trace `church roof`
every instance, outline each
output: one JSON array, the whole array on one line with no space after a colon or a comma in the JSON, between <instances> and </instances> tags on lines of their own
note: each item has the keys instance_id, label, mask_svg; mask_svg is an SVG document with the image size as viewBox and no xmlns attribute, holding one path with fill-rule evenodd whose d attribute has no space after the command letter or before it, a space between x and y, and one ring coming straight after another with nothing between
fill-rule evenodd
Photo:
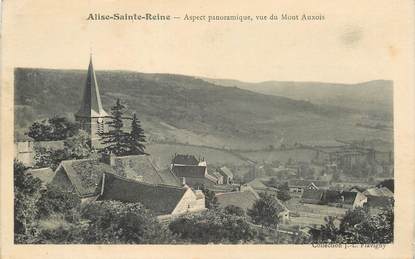
<instances>
[{"instance_id":1,"label":"church roof","mask_svg":"<svg viewBox=\"0 0 415 259\"><path fill-rule=\"evenodd\" d=\"M103 117L108 116L107 112L103 109L98 85L92 61L92 57L91 56L88 69L85 87L84 90L83 98L80 110L76 114L76 116L81 117Z\"/></svg>"}]
</instances>

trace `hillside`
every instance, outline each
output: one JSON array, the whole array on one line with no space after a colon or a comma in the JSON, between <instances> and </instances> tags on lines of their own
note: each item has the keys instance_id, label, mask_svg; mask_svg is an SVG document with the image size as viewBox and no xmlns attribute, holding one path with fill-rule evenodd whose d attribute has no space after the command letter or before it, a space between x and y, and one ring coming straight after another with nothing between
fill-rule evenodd
<instances>
[{"instance_id":1,"label":"hillside","mask_svg":"<svg viewBox=\"0 0 415 259\"><path fill-rule=\"evenodd\" d=\"M383 139L391 139L392 131L356 127L356 123L365 115L364 111L347 109L325 104L315 104L309 101L297 100L279 96L267 95L239 88L219 86L201 79L187 76L167 74L148 74L124 71L97 71L96 75L100 88L104 107L108 112L118 97L125 102L131 112L137 112L150 141L154 142L181 143L219 147L248 149L286 143L333 140L337 138L354 139L375 137ZM21 137L23 133L34 120L55 115L71 115L78 110L85 79L86 71L76 70L61 70L18 68L15 71L15 118L16 136Z\"/></svg>"},{"instance_id":2,"label":"hillside","mask_svg":"<svg viewBox=\"0 0 415 259\"><path fill-rule=\"evenodd\" d=\"M248 89L252 91L269 95L282 96L298 100L306 100L318 104L337 106L358 111L363 111L368 113L372 116L391 118L393 113L393 82L385 80L377 80L355 84L341 84L317 82L296 82L270 81L255 83L248 83L235 80L221 79L215 79L203 78L203 80L219 85L231 87L237 87L243 89Z\"/></svg>"}]
</instances>

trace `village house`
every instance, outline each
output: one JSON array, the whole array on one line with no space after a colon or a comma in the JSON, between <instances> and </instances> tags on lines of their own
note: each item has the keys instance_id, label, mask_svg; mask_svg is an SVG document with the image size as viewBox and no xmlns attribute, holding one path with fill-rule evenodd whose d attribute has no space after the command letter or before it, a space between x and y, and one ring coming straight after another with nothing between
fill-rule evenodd
<instances>
[{"instance_id":1,"label":"village house","mask_svg":"<svg viewBox=\"0 0 415 259\"><path fill-rule=\"evenodd\" d=\"M217 172L223 176L223 184L232 184L234 176L230 169L228 169L225 165L217 170Z\"/></svg>"},{"instance_id":2,"label":"village house","mask_svg":"<svg viewBox=\"0 0 415 259\"><path fill-rule=\"evenodd\" d=\"M109 156L103 155L102 160L94 159L70 160L62 161L55 171L55 175L51 183L60 186L64 189L70 191L74 191L84 202L96 196L99 183L104 173L109 173L144 183L155 184L163 184L173 186L181 186L180 180L173 175L170 170L158 171L155 166L151 163L150 157L145 155L138 155L121 157Z\"/></svg>"},{"instance_id":3,"label":"village house","mask_svg":"<svg viewBox=\"0 0 415 259\"><path fill-rule=\"evenodd\" d=\"M219 184L219 179L218 179L214 176L208 173L207 168L207 166L189 165L176 165L172 168L172 172L177 178L182 179L190 186L200 186L204 185L207 186L211 186Z\"/></svg>"},{"instance_id":4,"label":"village house","mask_svg":"<svg viewBox=\"0 0 415 259\"><path fill-rule=\"evenodd\" d=\"M301 203L311 204L326 205L344 208L353 209L358 207L362 207L367 201L367 197L363 194L359 192L346 191L330 190L315 190L309 189L311 190L305 190L301 198Z\"/></svg>"},{"instance_id":5,"label":"village house","mask_svg":"<svg viewBox=\"0 0 415 259\"><path fill-rule=\"evenodd\" d=\"M191 188L186 185L180 187L161 184L151 184L129 179L110 173L104 173L99 184L100 187L96 201L106 200L110 200L126 202L141 203L145 207L150 210L160 219L170 219L184 214L205 211L205 197L202 191L198 190L193 191Z\"/></svg>"},{"instance_id":6,"label":"village house","mask_svg":"<svg viewBox=\"0 0 415 259\"><path fill-rule=\"evenodd\" d=\"M329 188L329 184L328 181L314 180L309 180L293 179L288 182L289 190L293 195L296 195L301 196L305 190L325 190Z\"/></svg>"},{"instance_id":7,"label":"village house","mask_svg":"<svg viewBox=\"0 0 415 259\"><path fill-rule=\"evenodd\" d=\"M252 187L248 185L241 185L238 191L219 193L216 194L218 204L220 208L224 208L231 205L241 208L246 214L249 209L252 209L256 201L260 199L260 197L256 191ZM277 199L276 200L281 207L281 211L278 215L281 223L288 223L289 219L289 211L285 205Z\"/></svg>"},{"instance_id":8,"label":"village house","mask_svg":"<svg viewBox=\"0 0 415 259\"><path fill-rule=\"evenodd\" d=\"M203 186L211 187L216 185L227 184L227 182L232 181L233 177L232 173L230 171L225 174L219 171L215 172L208 172L206 160L196 159L194 155L189 155L175 154L172 160L171 165L171 172L179 179L184 180L188 185L193 187L200 186L205 185Z\"/></svg>"}]
</instances>

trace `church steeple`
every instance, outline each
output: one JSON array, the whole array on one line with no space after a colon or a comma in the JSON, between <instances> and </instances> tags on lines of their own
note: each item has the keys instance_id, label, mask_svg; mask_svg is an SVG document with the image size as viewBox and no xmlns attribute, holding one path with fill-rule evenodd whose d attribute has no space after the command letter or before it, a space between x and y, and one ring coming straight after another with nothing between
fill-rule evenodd
<instances>
[{"instance_id":1,"label":"church steeple","mask_svg":"<svg viewBox=\"0 0 415 259\"><path fill-rule=\"evenodd\" d=\"M84 92L80 110L76 114L77 117L104 117L109 115L105 111L102 106L100 94L98 84L97 82L92 60L92 56L91 54L88 70Z\"/></svg>"},{"instance_id":2,"label":"church steeple","mask_svg":"<svg viewBox=\"0 0 415 259\"><path fill-rule=\"evenodd\" d=\"M103 108L101 101L100 93L94 69L91 55L87 74L86 81L83 93L83 97L80 109L78 111L75 115L75 119L79 122L80 128L86 131L90 135L91 141L91 145L95 146L95 145L99 139L99 132L105 132L107 129L105 122L108 115L106 111Z\"/></svg>"}]
</instances>

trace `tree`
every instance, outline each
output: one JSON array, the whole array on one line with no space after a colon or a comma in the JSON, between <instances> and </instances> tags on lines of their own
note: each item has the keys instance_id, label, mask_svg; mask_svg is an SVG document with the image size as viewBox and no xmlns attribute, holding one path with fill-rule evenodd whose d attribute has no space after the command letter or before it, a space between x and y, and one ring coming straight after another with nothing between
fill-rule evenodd
<instances>
[{"instance_id":1,"label":"tree","mask_svg":"<svg viewBox=\"0 0 415 259\"><path fill-rule=\"evenodd\" d=\"M87 207L81 216L89 222L88 228L83 235L85 243L106 244L136 244L167 243L172 241L172 236L169 230L164 226L160 224L154 215L148 210L138 203L125 203L117 201L101 201L94 202Z\"/></svg>"},{"instance_id":2,"label":"tree","mask_svg":"<svg viewBox=\"0 0 415 259\"><path fill-rule=\"evenodd\" d=\"M82 159L90 157L92 153L90 146L88 133L82 130L79 130L78 134L65 140L63 149L54 149L47 147L35 146L35 154L34 158L36 167L49 167L54 170L57 168L61 161L65 160L76 159Z\"/></svg>"},{"instance_id":3,"label":"tree","mask_svg":"<svg viewBox=\"0 0 415 259\"><path fill-rule=\"evenodd\" d=\"M198 186L203 193L205 197L205 204L206 208L211 209L216 208L218 205L217 198L215 192L208 189L203 185L199 187Z\"/></svg>"},{"instance_id":4,"label":"tree","mask_svg":"<svg viewBox=\"0 0 415 259\"><path fill-rule=\"evenodd\" d=\"M131 126L131 131L129 137L129 145L130 151L129 149L130 154L137 155L146 154L145 151L145 147L143 143L146 142L144 131L141 127L140 122L137 118L136 114L134 113Z\"/></svg>"},{"instance_id":5,"label":"tree","mask_svg":"<svg viewBox=\"0 0 415 259\"><path fill-rule=\"evenodd\" d=\"M222 210L218 209L214 209L195 215L187 215L179 218L173 221L169 224L169 229L175 234L184 242L189 242L201 244L214 243L237 243L251 241L257 237L257 232L245 217L226 213Z\"/></svg>"},{"instance_id":6,"label":"tree","mask_svg":"<svg viewBox=\"0 0 415 259\"><path fill-rule=\"evenodd\" d=\"M287 182L285 182L285 183L279 186L278 189L277 194L277 198L282 201L285 202L291 199L291 197L289 191L289 187Z\"/></svg>"},{"instance_id":7,"label":"tree","mask_svg":"<svg viewBox=\"0 0 415 259\"><path fill-rule=\"evenodd\" d=\"M104 132L100 133L102 144L107 146L101 151L105 152L112 153L116 155L129 155L129 134L123 131L124 124L123 123L123 119L125 119L123 116L127 108L122 104L118 98L115 105L111 108L111 112L110 121L106 122L110 129L108 132Z\"/></svg>"},{"instance_id":8,"label":"tree","mask_svg":"<svg viewBox=\"0 0 415 259\"><path fill-rule=\"evenodd\" d=\"M14 223L15 243L23 243L30 242L30 239L33 238L35 231L34 221L37 216L38 210L36 205L40 195L41 183L39 179L35 178L29 173L26 172L27 168L20 162L14 159Z\"/></svg>"},{"instance_id":9,"label":"tree","mask_svg":"<svg viewBox=\"0 0 415 259\"><path fill-rule=\"evenodd\" d=\"M254 223L257 224L268 227L275 227L279 224L279 219L278 217L279 213L283 211L283 209L276 199L276 197L270 194L266 193L260 193L260 199L255 202L253 208L248 210L248 214L251 218Z\"/></svg>"},{"instance_id":10,"label":"tree","mask_svg":"<svg viewBox=\"0 0 415 259\"><path fill-rule=\"evenodd\" d=\"M340 231L344 233L346 231L349 229L353 228L358 224L364 221L369 217L368 213L367 208L366 208L359 207L352 210L348 210L345 214L340 224Z\"/></svg>"},{"instance_id":11,"label":"tree","mask_svg":"<svg viewBox=\"0 0 415 259\"><path fill-rule=\"evenodd\" d=\"M224 212L231 215L240 216L245 216L245 211L241 208L237 206L233 205L229 205L224 208Z\"/></svg>"},{"instance_id":12,"label":"tree","mask_svg":"<svg viewBox=\"0 0 415 259\"><path fill-rule=\"evenodd\" d=\"M69 121L66 117L54 117L52 118L46 119L39 122L34 122L29 129L27 135L32 138L36 141L46 141L63 140L69 137L73 136L77 133L79 128L77 124Z\"/></svg>"},{"instance_id":13,"label":"tree","mask_svg":"<svg viewBox=\"0 0 415 259\"><path fill-rule=\"evenodd\" d=\"M38 211L38 216L42 218L48 217L54 214L61 214L65 216L71 216L76 208L80 206L81 202L80 198L75 193L63 190L59 187L50 183L45 189L41 190L40 194L41 194L40 198L37 203Z\"/></svg>"},{"instance_id":14,"label":"tree","mask_svg":"<svg viewBox=\"0 0 415 259\"><path fill-rule=\"evenodd\" d=\"M313 243L342 243L357 244L380 243L389 243L393 242L394 218L393 207L391 205L382 210L379 214L373 215L371 216L365 208L356 208L358 209L348 211L343 219L341 220L339 229L334 223L334 218L330 217L326 218L326 224L321 226L321 231L312 231L313 239L312 237Z\"/></svg>"}]
</instances>

